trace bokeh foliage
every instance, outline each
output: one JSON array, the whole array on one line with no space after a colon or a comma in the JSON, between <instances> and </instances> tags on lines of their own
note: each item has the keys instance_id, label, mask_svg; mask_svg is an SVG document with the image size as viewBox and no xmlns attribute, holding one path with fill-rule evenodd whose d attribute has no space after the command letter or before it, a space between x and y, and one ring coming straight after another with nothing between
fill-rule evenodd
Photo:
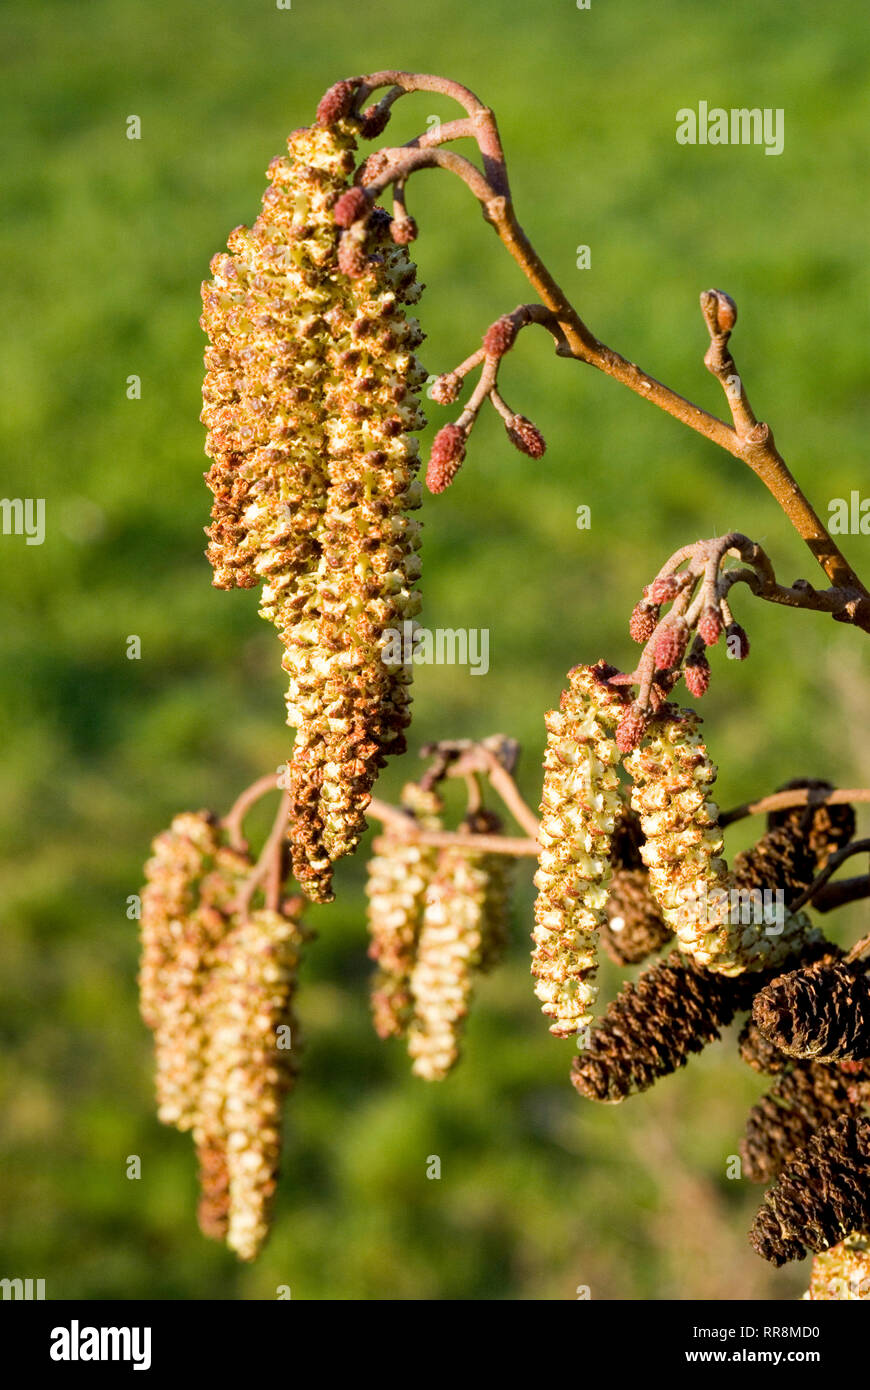
<instances>
[{"instance_id":1,"label":"bokeh foliage","mask_svg":"<svg viewBox=\"0 0 870 1390\"><path fill-rule=\"evenodd\" d=\"M445 72L473 86L498 112L521 219L546 260L603 338L718 414L718 387L704 371L699 291L719 284L741 305L734 350L754 403L819 507L862 486L868 417L866 7L849 0L831 18L808 0L600 4L383 0L295 0L288 11L262 0L92 0L88 5L6 0L2 89L4 494L46 498L47 536L41 548L3 537L0 806L2 824L0 1274L46 1278L49 1297L270 1298L286 1283L296 1298L571 1298L582 1284L598 1299L793 1297L806 1271L769 1272L744 1239L759 1192L724 1175L760 1081L721 1045L649 1094L614 1110L581 1103L567 1082L571 1048L550 1038L528 985L529 865L521 868L511 963L482 988L460 1071L437 1089L413 1079L401 1050L375 1040L367 1014L362 855L339 870L337 903L311 915L321 934L305 971L299 1006L309 1040L303 1080L289 1107L287 1158L274 1239L253 1269L198 1236L191 1144L154 1120L148 1039L135 1011L136 929L124 913L150 839L181 807L226 807L241 786L286 757L279 651L250 594L213 591L202 549L209 500L201 478L199 283L231 227L255 216L267 163L337 77L391 65ZM783 579L820 577L757 481L726 456L593 371L555 360L545 335L528 332L505 369L505 395L545 430L549 453L537 464L511 450L495 417L482 419L459 484L424 507L425 624L491 629L490 674L431 667L418 672L412 754L383 777L381 791L394 796L427 738L509 732L524 742L523 788L537 802L544 710L557 700L566 668L579 660L631 661L625 620L643 584L676 545L735 526L767 544ZM725 806L803 772L857 785L869 779L864 639L820 616L737 604L754 646L741 668L718 657L705 713ZM411 184L430 372L460 361L492 318L527 297L521 278L460 185L429 171ZM785 152L675 145L675 110L699 102L785 108ZM394 138L404 139L450 104L420 96L400 107ZM870 573L868 538L849 537L848 556ZM856 908L835 929L851 940L863 916ZM125 1178L128 1154L142 1155L142 1180ZM142 660L125 659L127 635L142 637ZM125 139L127 115L141 116L142 140ZM126 377L141 376L142 400L125 399ZM592 247L592 269L575 268L577 245ZM441 1181L424 1176L430 1154L442 1157ZM592 507L591 530L574 525L581 503ZM428 435L450 416L433 404Z\"/></svg>"}]
</instances>

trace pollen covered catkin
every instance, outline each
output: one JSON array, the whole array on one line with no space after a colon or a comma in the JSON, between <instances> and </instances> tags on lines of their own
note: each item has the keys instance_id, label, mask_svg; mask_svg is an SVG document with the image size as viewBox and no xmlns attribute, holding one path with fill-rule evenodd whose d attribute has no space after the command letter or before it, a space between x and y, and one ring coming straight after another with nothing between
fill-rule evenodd
<instances>
[{"instance_id":1,"label":"pollen covered catkin","mask_svg":"<svg viewBox=\"0 0 870 1390\"><path fill-rule=\"evenodd\" d=\"M339 116L332 124L293 132L286 157L272 161L261 213L251 229L238 228L228 240L229 253L212 261L213 279L203 286L203 325L209 337L203 414L213 466L206 478L214 496L208 553L218 587L263 585L261 614L276 626L284 646L288 723L298 731L288 774L293 803L291 842L295 875L312 900L329 900L332 863L355 848L363 829L370 790L387 754L402 751L409 704L409 670L399 660L383 660L388 632L418 612L419 526L407 514L419 504L417 445L407 433L425 423L415 396L426 376L412 352L423 335L404 309L420 295L408 253L389 238L389 219L376 210L370 216L360 275L350 280L339 267L340 231L332 211L354 167L356 124Z\"/></svg>"},{"instance_id":2,"label":"pollen covered catkin","mask_svg":"<svg viewBox=\"0 0 870 1390\"><path fill-rule=\"evenodd\" d=\"M611 875L611 840L621 808L617 770L619 754L615 740L616 725L624 708L624 697L604 683L609 669L600 662L597 667L575 667L569 674L569 688L562 693L561 708L546 715L547 740L542 797L539 865L534 880L538 890L533 937L532 973L537 981L535 991L555 1037L567 1037L580 1031L591 1019L591 1007L596 996L597 945L599 929L604 922Z\"/></svg>"},{"instance_id":3,"label":"pollen covered catkin","mask_svg":"<svg viewBox=\"0 0 870 1390\"><path fill-rule=\"evenodd\" d=\"M665 706L648 729L639 746L627 756L624 763L633 780L632 805L638 813L646 840L641 853L650 875L650 885L665 920L675 931L680 948L708 970L729 975L768 969L796 954L816 933L804 913L790 913L779 898L776 920L765 920L758 903L740 896L740 886L722 856L723 844L718 808L709 795L717 773L699 733L700 719L694 711Z\"/></svg>"},{"instance_id":4,"label":"pollen covered catkin","mask_svg":"<svg viewBox=\"0 0 870 1390\"><path fill-rule=\"evenodd\" d=\"M827 1300L861 1301L870 1300L870 1235L854 1231L837 1245L814 1256L809 1289L805 1297L812 1301Z\"/></svg>"},{"instance_id":5,"label":"pollen covered catkin","mask_svg":"<svg viewBox=\"0 0 870 1390\"><path fill-rule=\"evenodd\" d=\"M368 898L369 956L377 965L371 988L372 1013L376 1031L381 1038L404 1036L412 1011L410 983L422 921L427 889L437 865L438 850L388 829L373 842L373 855L369 862L366 891ZM402 805L419 825L431 830L440 828L440 802L433 793L425 793L411 783L402 793Z\"/></svg>"},{"instance_id":6,"label":"pollen covered catkin","mask_svg":"<svg viewBox=\"0 0 870 1390\"><path fill-rule=\"evenodd\" d=\"M501 953L506 935L507 873L501 862L503 856L453 846L440 850L436 870L426 889L424 912L410 984L414 1012L408 1030L408 1051L413 1061L412 1071L425 1080L443 1080L459 1059L461 1037L471 1000L476 974L492 967ZM462 828L481 832L483 816L488 833L500 824L495 817L483 811Z\"/></svg>"},{"instance_id":7,"label":"pollen covered catkin","mask_svg":"<svg viewBox=\"0 0 870 1390\"><path fill-rule=\"evenodd\" d=\"M203 1215L214 1218L217 1205L218 1229L225 1224L226 1242L244 1261L255 1258L267 1237L280 1160L282 1103L297 1074L300 1037L292 1008L301 948L308 935L300 923L282 913L261 909L238 921L217 948L215 964L206 989L209 1023L208 1048L195 1134L202 1166L215 1187L205 1187Z\"/></svg>"}]
</instances>

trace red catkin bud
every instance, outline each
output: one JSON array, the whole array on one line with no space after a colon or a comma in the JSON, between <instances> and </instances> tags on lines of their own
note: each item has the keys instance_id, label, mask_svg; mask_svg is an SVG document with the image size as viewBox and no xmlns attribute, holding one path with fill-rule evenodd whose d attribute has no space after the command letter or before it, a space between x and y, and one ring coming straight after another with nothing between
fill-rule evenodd
<instances>
[{"instance_id":1,"label":"red catkin bud","mask_svg":"<svg viewBox=\"0 0 870 1390\"><path fill-rule=\"evenodd\" d=\"M645 643L651 638L659 620L660 608L641 599L634 609L631 615L629 625L629 633L633 640L639 643Z\"/></svg>"},{"instance_id":2,"label":"red catkin bud","mask_svg":"<svg viewBox=\"0 0 870 1390\"><path fill-rule=\"evenodd\" d=\"M418 229L416 221L410 217L404 218L391 220L389 230L393 242L398 245L407 245L417 239Z\"/></svg>"},{"instance_id":3,"label":"red catkin bud","mask_svg":"<svg viewBox=\"0 0 870 1390\"><path fill-rule=\"evenodd\" d=\"M707 606L702 613L697 626L698 633L707 646L714 646L718 641L722 631L722 623L718 608L711 606Z\"/></svg>"},{"instance_id":4,"label":"red catkin bud","mask_svg":"<svg viewBox=\"0 0 870 1390\"><path fill-rule=\"evenodd\" d=\"M319 125L330 126L349 114L353 103L355 89L355 85L348 81L340 81L332 86L322 97L317 109L317 118Z\"/></svg>"},{"instance_id":5,"label":"red catkin bud","mask_svg":"<svg viewBox=\"0 0 870 1390\"><path fill-rule=\"evenodd\" d=\"M446 373L440 377L432 384L430 393L431 397L436 403L444 405L453 403L458 397L462 387L462 378L454 373Z\"/></svg>"},{"instance_id":6,"label":"red catkin bud","mask_svg":"<svg viewBox=\"0 0 870 1390\"><path fill-rule=\"evenodd\" d=\"M678 579L674 574L656 578L646 589L646 597L653 603L658 605L670 602L676 597L680 587Z\"/></svg>"},{"instance_id":7,"label":"red catkin bud","mask_svg":"<svg viewBox=\"0 0 870 1390\"><path fill-rule=\"evenodd\" d=\"M466 433L456 424L448 424L439 431L434 439L426 476L427 487L434 495L443 492L454 479L465 456L466 442Z\"/></svg>"},{"instance_id":8,"label":"red catkin bud","mask_svg":"<svg viewBox=\"0 0 870 1390\"><path fill-rule=\"evenodd\" d=\"M334 220L339 227L348 228L356 221L366 214L370 208L371 204L363 189L358 186L354 186L339 196L334 205L333 212Z\"/></svg>"},{"instance_id":9,"label":"red catkin bud","mask_svg":"<svg viewBox=\"0 0 870 1390\"><path fill-rule=\"evenodd\" d=\"M506 428L508 437L513 445L521 452L535 459L542 457L546 449L546 444L544 438L534 424L525 417L517 415Z\"/></svg>"},{"instance_id":10,"label":"red catkin bud","mask_svg":"<svg viewBox=\"0 0 870 1390\"><path fill-rule=\"evenodd\" d=\"M494 322L487 330L483 339L484 350L488 356L500 357L511 348L517 335L518 328L515 322L509 315L505 315Z\"/></svg>"},{"instance_id":11,"label":"red catkin bud","mask_svg":"<svg viewBox=\"0 0 870 1390\"><path fill-rule=\"evenodd\" d=\"M671 621L666 621L661 627L655 643L654 654L657 669L666 670L678 666L683 656L688 638L688 629L685 622L681 617Z\"/></svg>"},{"instance_id":12,"label":"red catkin bud","mask_svg":"<svg viewBox=\"0 0 870 1390\"><path fill-rule=\"evenodd\" d=\"M730 623L726 629L726 644L729 657L738 660L744 660L748 657L750 650L750 643L747 635L742 626L736 623Z\"/></svg>"},{"instance_id":13,"label":"red catkin bud","mask_svg":"<svg viewBox=\"0 0 870 1390\"><path fill-rule=\"evenodd\" d=\"M615 740L618 750L623 753L628 753L638 746L643 736L647 723L648 715L634 703L625 710L620 719L615 732Z\"/></svg>"},{"instance_id":14,"label":"red catkin bud","mask_svg":"<svg viewBox=\"0 0 870 1390\"><path fill-rule=\"evenodd\" d=\"M390 107L380 107L376 105L372 105L365 110L361 119L360 131L363 138L372 139L380 135L386 127L390 118Z\"/></svg>"},{"instance_id":15,"label":"red catkin bud","mask_svg":"<svg viewBox=\"0 0 870 1390\"><path fill-rule=\"evenodd\" d=\"M685 683L691 695L695 698L701 698L707 691L711 676L711 670L708 660L702 655L692 655L686 665L684 672Z\"/></svg>"}]
</instances>

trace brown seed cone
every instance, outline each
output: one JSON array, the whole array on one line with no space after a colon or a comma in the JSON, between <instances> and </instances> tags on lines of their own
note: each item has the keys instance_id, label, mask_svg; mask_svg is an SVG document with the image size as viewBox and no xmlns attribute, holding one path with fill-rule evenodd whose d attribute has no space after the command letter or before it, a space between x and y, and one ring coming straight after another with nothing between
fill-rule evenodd
<instances>
[{"instance_id":1,"label":"brown seed cone","mask_svg":"<svg viewBox=\"0 0 870 1390\"><path fill-rule=\"evenodd\" d=\"M643 868L630 869L615 868L610 885L610 894L606 906L607 920L601 927L601 942L611 959L623 966L640 962L660 949L672 936L671 930L664 922L650 891L648 872Z\"/></svg>"},{"instance_id":2,"label":"brown seed cone","mask_svg":"<svg viewBox=\"0 0 870 1390\"><path fill-rule=\"evenodd\" d=\"M757 1253L777 1266L802 1257L808 1251L821 1252L839 1243L852 1232L866 1232L870 1226L870 1118L842 1115L817 1132L791 1160L774 1187L767 1193L753 1223L749 1238Z\"/></svg>"},{"instance_id":3,"label":"brown seed cone","mask_svg":"<svg viewBox=\"0 0 870 1390\"><path fill-rule=\"evenodd\" d=\"M790 1059L763 1035L751 1017L744 1024L738 1039L738 1047L742 1060L756 1072L768 1075L777 1075L790 1067Z\"/></svg>"},{"instance_id":4,"label":"brown seed cone","mask_svg":"<svg viewBox=\"0 0 870 1390\"><path fill-rule=\"evenodd\" d=\"M747 1008L760 981L758 975L725 976L702 969L676 951L645 970L634 983L625 984L602 1018L590 1027L587 1047L573 1060L571 1083L589 1099L614 1103L652 1086L656 1081L685 1065L693 1053L700 1052L708 1043L718 1039L740 1010Z\"/></svg>"},{"instance_id":5,"label":"brown seed cone","mask_svg":"<svg viewBox=\"0 0 870 1390\"><path fill-rule=\"evenodd\" d=\"M763 990L753 1003L754 1018L762 1032L783 1051L794 1057L816 1059L820 1061L848 1060L861 1061L870 1057L870 982L861 963L826 959L780 976Z\"/></svg>"},{"instance_id":6,"label":"brown seed cone","mask_svg":"<svg viewBox=\"0 0 870 1390\"><path fill-rule=\"evenodd\" d=\"M734 887L739 890L764 889L782 892L784 905L795 899L812 883L816 873L816 860L798 826L790 824L767 831L752 848L735 856L733 864Z\"/></svg>"},{"instance_id":7,"label":"brown seed cone","mask_svg":"<svg viewBox=\"0 0 870 1390\"><path fill-rule=\"evenodd\" d=\"M870 1235L852 1232L845 1240L814 1256L809 1289L806 1296L811 1300L840 1300L859 1301L870 1300Z\"/></svg>"},{"instance_id":8,"label":"brown seed cone","mask_svg":"<svg viewBox=\"0 0 870 1390\"><path fill-rule=\"evenodd\" d=\"M802 1063L782 1073L769 1091L750 1111L740 1149L744 1175L751 1181L766 1183L774 1179L795 1153L806 1145L816 1131L843 1114L854 1115L861 1113L852 1100L854 1088L837 1067L816 1063Z\"/></svg>"},{"instance_id":9,"label":"brown seed cone","mask_svg":"<svg viewBox=\"0 0 870 1390\"><path fill-rule=\"evenodd\" d=\"M821 870L829 857L854 837L856 824L854 809L848 804L826 806L798 807L770 813L767 819L769 829L791 824L805 838L809 849L816 859L817 870ZM827 792L832 790L832 784L824 780L807 778L796 778L776 789L782 791L806 787L814 791Z\"/></svg>"}]
</instances>

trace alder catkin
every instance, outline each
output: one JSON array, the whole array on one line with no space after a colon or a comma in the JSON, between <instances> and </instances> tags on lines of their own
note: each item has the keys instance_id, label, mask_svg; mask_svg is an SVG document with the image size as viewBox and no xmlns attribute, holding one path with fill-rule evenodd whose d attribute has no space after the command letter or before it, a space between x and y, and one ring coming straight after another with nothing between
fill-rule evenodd
<instances>
[{"instance_id":1,"label":"alder catkin","mask_svg":"<svg viewBox=\"0 0 870 1390\"><path fill-rule=\"evenodd\" d=\"M795 955L810 940L818 936L804 913L790 913L779 896L775 921L765 920L764 904L746 893L745 873L739 882L722 856L724 842L718 820L718 808L709 795L717 774L699 733L700 719L693 710L678 710L672 705L663 708L639 745L624 761L633 780L632 805L639 814L646 841L641 853L650 875L650 885L666 923L675 931L680 947L708 970L728 974L767 969Z\"/></svg>"},{"instance_id":2,"label":"alder catkin","mask_svg":"<svg viewBox=\"0 0 870 1390\"><path fill-rule=\"evenodd\" d=\"M452 846L439 851L436 871L427 886L422 924L410 984L414 1012L408 1029L408 1048L415 1074L426 1080L443 1080L459 1059L461 1039L477 974L494 966L505 944L509 870L501 863L503 856ZM473 845L473 832L493 833L501 824L496 817L482 811L464 824Z\"/></svg>"},{"instance_id":3,"label":"alder catkin","mask_svg":"<svg viewBox=\"0 0 870 1390\"><path fill-rule=\"evenodd\" d=\"M203 325L209 337L203 413L213 465L207 479L215 496L209 553L218 586L263 584L261 613L277 627L285 649L288 723L298 730L290 765L293 872L313 900L329 900L332 863L355 848L363 829L371 787L388 753L401 752L408 718L410 667L384 653L390 631L418 612L419 527L407 514L419 505L416 444L407 433L425 423L415 397L426 376L412 351L423 335L403 309L420 295L407 253L390 239L387 216L377 209L342 233L334 214L341 197L369 206L360 190L347 187L358 124L338 114L327 124L292 134L287 157L272 162L262 211L251 229L238 228L212 265L213 279L203 287ZM349 246L356 251L353 280L344 273Z\"/></svg>"},{"instance_id":4,"label":"alder catkin","mask_svg":"<svg viewBox=\"0 0 870 1390\"><path fill-rule=\"evenodd\" d=\"M605 683L611 669L601 663L596 667L575 667L569 674L569 688L562 693L560 710L546 715L547 741L542 792L539 866L534 879L538 891L533 938L532 972L537 981L535 991L545 1014L553 1020L549 1029L558 1038L573 1035L591 1021L591 1006L596 996L597 944L599 929L605 921L611 873L611 841L621 806L616 768L620 758L614 734L625 705L624 697Z\"/></svg>"},{"instance_id":5,"label":"alder catkin","mask_svg":"<svg viewBox=\"0 0 870 1390\"><path fill-rule=\"evenodd\" d=\"M388 829L373 842L366 888L368 898L369 956L377 965L371 988L372 1015L376 1031L381 1038L404 1036L413 1007L410 986L428 886L437 866L438 850ZM417 825L429 829L440 829L440 801L434 793L426 793L411 783L402 793L402 804Z\"/></svg>"},{"instance_id":6,"label":"alder catkin","mask_svg":"<svg viewBox=\"0 0 870 1390\"><path fill-rule=\"evenodd\" d=\"M861 1301L870 1299L870 1234L855 1232L847 1236L845 1240L814 1256L809 1289L805 1297L812 1301L829 1300Z\"/></svg>"}]
</instances>

